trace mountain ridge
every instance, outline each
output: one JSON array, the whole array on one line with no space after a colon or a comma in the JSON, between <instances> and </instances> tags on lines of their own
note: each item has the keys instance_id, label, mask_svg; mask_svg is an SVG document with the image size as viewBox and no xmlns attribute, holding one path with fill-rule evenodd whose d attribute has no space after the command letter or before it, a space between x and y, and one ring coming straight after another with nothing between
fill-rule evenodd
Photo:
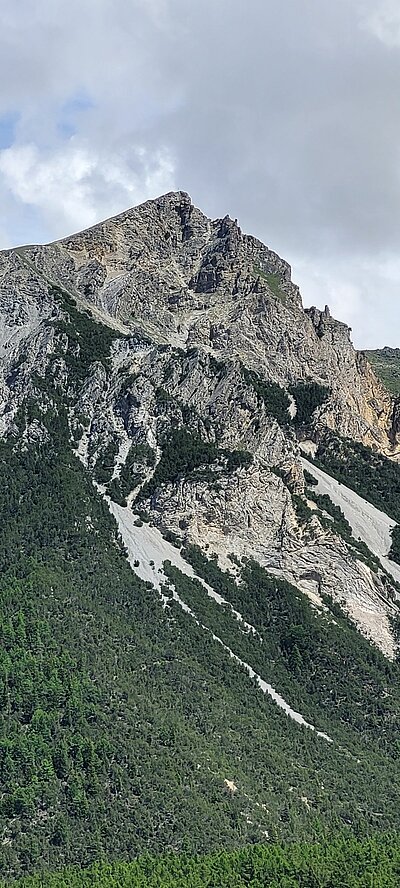
<instances>
[{"instance_id":1,"label":"mountain ridge","mask_svg":"<svg viewBox=\"0 0 400 888\"><path fill-rule=\"evenodd\" d=\"M42 248L26 246L18 252L41 273L50 267L56 282L128 329L138 320L140 330L178 347L200 346L226 358L235 355L255 370L284 385L310 376L325 384L334 383L336 400L324 418L325 423L396 458L399 452L398 433L393 402L371 372L362 355L358 356L350 346L348 327L330 318L329 312L302 308L299 290L291 281L291 266L253 237L242 234L238 225L227 217L212 222L193 206L185 192L172 193L147 202L82 232Z\"/></svg>"},{"instance_id":2,"label":"mountain ridge","mask_svg":"<svg viewBox=\"0 0 400 888\"><path fill-rule=\"evenodd\" d=\"M347 605L360 626L393 657L394 647L390 625L393 603L381 608L385 593L380 575L366 573L361 561L349 562L343 572L342 560L347 558L346 542L330 539L329 530L315 520L311 530L299 522L291 493L303 495L304 482L296 438L312 437L316 442L330 429L370 444L396 459L396 436L385 426L394 403L372 373L364 357L353 350L347 327L331 318L328 308L303 310L298 288L291 282L290 266L258 241L242 233L238 225L228 218L212 221L193 206L187 193L173 192L61 241L44 247L22 248L0 255L7 289L12 281L22 317L17 320L34 345L33 364L21 361L12 386L2 387L12 402L10 419L26 394L24 385L17 389L19 375L28 385L53 368L64 386L71 370L74 378L70 416L72 438L79 436L77 454L92 472L103 451L115 449L111 487L118 502L127 495L137 499L159 528L192 543L209 546L226 567L229 551L254 558L318 600L320 585ZM147 484L153 470L137 459L130 474L123 464L134 457L137 447L151 447L159 460L161 437L178 424L213 447L250 451L255 466L214 477L193 477L176 486L174 476L152 491ZM109 381L106 354L112 343L112 333L98 337L102 358L92 366L92 332L78 330L86 311L119 333L111 361L113 369ZM127 373L132 384L128 395L121 398L121 384ZM308 580L316 559L319 563L319 580ZM301 398L306 406L303 424L298 425ZM121 493L120 475L126 476L127 494ZM277 478L270 466L284 473L287 483ZM0 413L7 428L7 401ZM82 364L82 334L85 338L86 356ZM254 255L259 265L254 273Z\"/></svg>"}]
</instances>

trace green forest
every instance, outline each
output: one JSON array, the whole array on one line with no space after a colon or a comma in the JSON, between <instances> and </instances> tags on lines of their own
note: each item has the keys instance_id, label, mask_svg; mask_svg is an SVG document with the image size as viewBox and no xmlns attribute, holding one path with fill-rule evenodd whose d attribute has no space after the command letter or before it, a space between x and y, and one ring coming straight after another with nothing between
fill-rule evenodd
<instances>
[{"instance_id":1,"label":"green forest","mask_svg":"<svg viewBox=\"0 0 400 888\"><path fill-rule=\"evenodd\" d=\"M190 546L183 553L198 574L254 627L259 636L244 632L229 609L216 604L199 583L189 580L172 567L166 568L182 598L211 629L261 675L273 664L273 676L281 691L305 717L344 743L354 742L357 737L392 756L397 762L398 753L396 721L400 712L400 692L391 693L390 703L385 703L388 684L395 684L399 667L391 663L362 637L338 605L326 598L327 611L319 614L312 610L307 598L287 582L270 575L254 562L248 561L242 572L242 582L238 583L218 567L215 560L206 558L198 547ZM343 664L351 664L351 672L343 668Z\"/></svg>"},{"instance_id":2,"label":"green forest","mask_svg":"<svg viewBox=\"0 0 400 888\"><path fill-rule=\"evenodd\" d=\"M400 795L397 779L398 668L362 639L338 609L333 620L313 617L308 601L290 586L270 578L254 564L245 567L240 585L193 549L187 553L199 573L255 626L264 643L242 632L229 607L216 606L200 586L182 575L173 577L182 597L226 644L231 645L313 723L333 737L332 745L291 721L257 686L216 640L172 600L165 610L158 595L131 572L113 520L85 470L69 448L66 414L60 406L44 415L47 439L22 450L17 439L0 444L2 483L0 490L1 660L0 827L4 838L0 858L2 878L81 862L83 866L100 859L131 859L142 852L157 854L170 850L192 854L264 841L316 840L345 828L357 835L399 827ZM230 792L225 781L233 781L238 791Z\"/></svg>"},{"instance_id":3,"label":"green forest","mask_svg":"<svg viewBox=\"0 0 400 888\"><path fill-rule=\"evenodd\" d=\"M395 395L400 395L400 349L386 347L382 349L368 350L364 352L372 366L376 374L389 391Z\"/></svg>"},{"instance_id":4,"label":"green forest","mask_svg":"<svg viewBox=\"0 0 400 888\"><path fill-rule=\"evenodd\" d=\"M13 888L369 888L397 888L400 882L400 841L397 835L381 835L362 840L350 839L340 836L328 842L281 845L256 845L233 851L220 850L203 856L181 855L169 855L158 857L147 855L132 862L97 863L86 869L69 868L57 873L23 878L13 883ZM0 888L6 888L10 883L0 882Z\"/></svg>"},{"instance_id":5,"label":"green forest","mask_svg":"<svg viewBox=\"0 0 400 888\"><path fill-rule=\"evenodd\" d=\"M359 836L400 826L397 723L400 703L398 668L364 640L336 605L317 618L306 598L288 584L270 577L253 563L244 566L240 585L195 549L185 554L203 578L252 624L262 639L242 631L230 608L216 605L201 586L176 572L172 576L181 597L211 631L206 631L173 601L164 609L157 593L131 573L114 521L84 468L69 448L66 410L54 395L54 407L43 416L47 438L22 449L17 436L32 412L29 403L17 419L16 437L0 444L1 485L0 490L1 661L0 826L3 837L0 868L2 877L102 859L131 859L141 853L160 854L167 849L191 855L263 841L319 840L346 827ZM291 721L212 637L214 631L309 720L334 738L332 745ZM226 781L238 788L232 793Z\"/></svg>"},{"instance_id":6,"label":"green forest","mask_svg":"<svg viewBox=\"0 0 400 888\"><path fill-rule=\"evenodd\" d=\"M319 444L315 463L335 478L355 491L378 508L384 511L396 521L400 523L400 465L358 442L343 438L330 430L325 432L323 437Z\"/></svg>"},{"instance_id":7,"label":"green forest","mask_svg":"<svg viewBox=\"0 0 400 888\"><path fill-rule=\"evenodd\" d=\"M311 382L301 382L289 387L289 392L293 395L296 406L296 413L293 419L293 424L300 427L309 424L316 409L322 405L328 397L330 393L327 387Z\"/></svg>"},{"instance_id":8,"label":"green forest","mask_svg":"<svg viewBox=\"0 0 400 888\"><path fill-rule=\"evenodd\" d=\"M400 525L400 468L399 464L374 451L358 442L343 438L331 431L326 431L319 444L317 454L314 461L318 465L332 476L355 491L361 496L391 517ZM392 545L389 555L395 562L400 563L400 527L394 527L392 534Z\"/></svg>"},{"instance_id":9,"label":"green forest","mask_svg":"<svg viewBox=\"0 0 400 888\"><path fill-rule=\"evenodd\" d=\"M161 457L151 478L142 488L140 498L145 499L153 493L158 486L169 483L178 481L180 477L199 480L216 481L221 474L228 474L241 466L248 466L252 461L251 454L243 450L230 451L219 448L213 443L205 442L199 437L190 433L184 428L171 429L162 442L163 447Z\"/></svg>"},{"instance_id":10,"label":"green forest","mask_svg":"<svg viewBox=\"0 0 400 888\"><path fill-rule=\"evenodd\" d=\"M97 355L106 374L114 333L90 332L94 322L84 315L71 333L73 307L63 295L63 328L71 386L61 392L49 375L35 379L36 395L18 411L10 437L0 442L0 879L18 879L20 886L109 885L222 885L295 884L336 885L337 871L348 872L351 886L378 861L388 885L396 870L397 847L392 834L400 829L399 744L397 728L400 714L400 669L360 636L348 617L321 592L325 606L318 614L298 590L249 561L241 565L238 580L193 546L182 553L197 572L227 603L219 606L200 584L165 563L166 582L161 595L132 572L116 524L87 471L71 449L68 414L81 379ZM228 452L184 429L168 428L152 486L187 477L214 479L252 462L247 451ZM122 503L137 476L143 477L154 464L154 450L143 443L135 443L119 479L112 480L117 444L113 439L97 457L93 476L102 483L117 486ZM292 721L229 654L229 647L311 723L331 737L332 743ZM21 436L33 419L41 424L41 434L28 441ZM287 408L276 389L258 396L277 400L279 413ZM235 617L235 608L255 628L251 632ZM309 392L303 401L309 414L316 400ZM333 517L345 536L349 531L338 512ZM186 608L185 612L172 595L171 582ZM54 361L66 350L59 342Z\"/></svg>"},{"instance_id":11,"label":"green forest","mask_svg":"<svg viewBox=\"0 0 400 888\"><path fill-rule=\"evenodd\" d=\"M282 427L292 424L296 427L308 426L316 409L322 405L329 395L329 388L313 382L301 381L290 386L288 390L294 398L296 409L293 419L290 418L289 411L291 400L287 392L277 383L267 382L256 373L246 368L242 364L241 371L243 380L253 389L257 396L258 404L263 404L267 412L277 420Z\"/></svg>"}]
</instances>

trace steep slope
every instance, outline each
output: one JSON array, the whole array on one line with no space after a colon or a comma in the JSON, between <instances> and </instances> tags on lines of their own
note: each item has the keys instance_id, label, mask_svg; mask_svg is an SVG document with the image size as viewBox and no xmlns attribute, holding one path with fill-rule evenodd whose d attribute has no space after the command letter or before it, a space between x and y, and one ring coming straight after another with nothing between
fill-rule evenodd
<instances>
[{"instance_id":1,"label":"steep slope","mask_svg":"<svg viewBox=\"0 0 400 888\"><path fill-rule=\"evenodd\" d=\"M252 557L320 602L320 589L351 607L356 593L358 625L391 657L396 649L391 624L395 611L386 577L363 560L350 558L348 547L317 520L303 521L296 513L290 493L302 494L303 483L296 438L313 435L318 441L327 426L396 456L394 404L376 380L367 361L354 353L347 328L316 309L305 312L286 263L228 219L211 222L193 207L187 195L178 192L153 201L83 233L50 246L25 248L2 254L0 291L3 301L3 375L1 420L5 430L27 392L36 398L40 380L47 371L69 395L70 430L84 464L110 485L108 493L122 503L130 492L163 530L208 547L223 560L231 552ZM140 488L163 452L152 483ZM88 310L108 327L90 326ZM217 464L206 473L197 470L203 461ZM189 450L191 465L180 461L180 452ZM183 427L190 433L184 441L174 430ZM112 346L111 373L106 357ZM103 462L112 460L109 476ZM198 442L208 445L207 455Z\"/></svg>"},{"instance_id":2,"label":"steep slope","mask_svg":"<svg viewBox=\"0 0 400 888\"><path fill-rule=\"evenodd\" d=\"M400 567L388 558L392 544L392 534L396 524L395 520L382 512L351 490L306 459L301 458L302 466L315 480L317 493L328 497L342 510L343 514L349 523L356 540L362 540L372 553L378 557L385 568L400 585ZM310 491L311 498L314 492Z\"/></svg>"},{"instance_id":3,"label":"steep slope","mask_svg":"<svg viewBox=\"0 0 400 888\"><path fill-rule=\"evenodd\" d=\"M303 311L299 290L291 281L290 266L255 238L243 234L237 223L228 218L211 221L193 206L187 194L179 191L146 203L87 231L47 247L24 248L19 254L38 271L96 307L128 329L148 333L153 340L186 349L196 346L213 353L220 360L239 360L265 378L283 385L312 380L331 388L331 397L323 409L321 420L340 433L389 453L399 453L398 429L393 416L393 402L382 385L376 379L363 355L355 352L350 341L348 327L330 318L329 309Z\"/></svg>"},{"instance_id":4,"label":"steep slope","mask_svg":"<svg viewBox=\"0 0 400 888\"><path fill-rule=\"evenodd\" d=\"M1 445L1 560L2 617L0 778L1 782L2 875L75 861L84 863L105 854L116 858L147 849L198 850L279 836L283 838L319 836L321 820L330 831L348 823L361 832L380 824L386 829L398 825L396 727L400 701L397 663L390 665L345 619L339 609L318 614L294 588L272 579L250 564L239 585L196 551L187 553L209 588L219 590L257 634L246 632L233 612L212 599L205 588L164 564L178 597L164 584L162 592L168 603L132 573L117 538L117 528L78 459L68 450L66 418L58 405L57 413L48 411L44 419L46 438L40 443L20 444L20 436ZM295 710L332 737L333 744L287 716L227 652L227 647L282 693ZM346 659L352 666L348 676L342 667Z\"/></svg>"},{"instance_id":5,"label":"steep slope","mask_svg":"<svg viewBox=\"0 0 400 888\"><path fill-rule=\"evenodd\" d=\"M397 722L400 705L397 586L378 559L312 501L306 488L298 441L312 437L322 450L327 427L375 445L375 457L399 473L391 399L381 388L367 362L354 354L347 329L316 309L304 312L287 264L228 219L211 223L181 194L168 195L57 244L0 253L0 484L1 667L0 810L4 874L64 862L87 862L105 853L120 857L147 849L200 850L274 837L313 836L345 824L361 830L398 827Z\"/></svg>"},{"instance_id":6,"label":"steep slope","mask_svg":"<svg viewBox=\"0 0 400 888\"><path fill-rule=\"evenodd\" d=\"M378 377L386 387L388 391L397 396L400 395L400 348L395 348L386 347L382 349L370 350L364 352Z\"/></svg>"}]
</instances>

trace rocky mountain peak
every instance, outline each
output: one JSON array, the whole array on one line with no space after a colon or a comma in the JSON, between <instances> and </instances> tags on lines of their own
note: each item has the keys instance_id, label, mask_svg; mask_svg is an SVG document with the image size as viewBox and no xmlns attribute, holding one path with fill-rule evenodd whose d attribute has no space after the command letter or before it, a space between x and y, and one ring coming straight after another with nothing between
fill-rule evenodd
<instances>
[{"instance_id":1,"label":"rocky mountain peak","mask_svg":"<svg viewBox=\"0 0 400 888\"><path fill-rule=\"evenodd\" d=\"M190 542L207 546L226 563L229 552L255 558L308 593L316 556L321 580L310 591L317 595L320 582L331 593L354 601L354 588L373 600L385 623L374 627L375 637L386 651L394 652L387 609L378 606L383 580L365 573L365 565L347 563L346 544L334 540L315 517L303 529L291 497L303 497L304 480L297 441L306 438L309 446L316 448L328 431L368 446L395 459L399 456L398 405L377 379L365 357L354 352L348 327L332 318L328 307L304 309L288 263L227 216L212 221L194 206L186 192L173 192L138 206L82 232L44 246L26 247L0 253L0 432L15 433L26 398L40 411L23 429L24 444L48 435L40 413L56 403L60 390L67 399L69 431L79 456L89 473L112 454L112 492L119 502L122 496L119 480L121 473L132 501L140 495L155 525ZM214 467L206 474L187 473L180 481L156 468L166 446L172 448L174 462L182 448L190 453L189 465L202 457ZM124 468L128 454L141 454L128 470ZM369 632L368 607L358 621Z\"/></svg>"},{"instance_id":2,"label":"rocky mountain peak","mask_svg":"<svg viewBox=\"0 0 400 888\"><path fill-rule=\"evenodd\" d=\"M264 378L285 387L303 381L313 381L330 389L331 397L318 414L318 422L395 457L399 452L396 404L376 378L368 363L360 360L351 344L349 328L331 317L328 307L303 309L299 288L293 283L290 265L256 238L243 233L237 221L228 217L212 220L194 206L186 191L172 192L128 210L89 229L46 246L28 247L2 254L2 278L13 279L16 292L42 291L46 280L64 288L88 310L99 313L105 322L123 331L144 333L157 343L184 349L199 348L224 361L238 361ZM8 307L10 311L9 291L6 287Z\"/></svg>"}]
</instances>

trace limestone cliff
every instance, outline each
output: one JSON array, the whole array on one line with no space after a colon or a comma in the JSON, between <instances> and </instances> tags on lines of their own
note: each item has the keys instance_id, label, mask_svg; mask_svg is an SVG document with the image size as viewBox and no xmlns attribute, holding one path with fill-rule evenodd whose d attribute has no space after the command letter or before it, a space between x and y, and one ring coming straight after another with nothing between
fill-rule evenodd
<instances>
[{"instance_id":1,"label":"limestone cliff","mask_svg":"<svg viewBox=\"0 0 400 888\"><path fill-rule=\"evenodd\" d=\"M238 359L265 378L285 386L303 380L313 380L330 387L332 394L321 413L320 422L393 456L399 455L399 434L394 418L394 401L376 377L362 354L357 354L351 343L349 327L331 318L329 310L303 309L299 289L292 283L290 266L256 239L243 233L237 223L228 218L211 221L193 206L187 193L177 192L146 203L87 231L46 247L24 248L20 255L42 274L66 287L73 293L129 330L145 331L155 341L186 349L196 346L213 353L221 360Z\"/></svg>"},{"instance_id":2,"label":"limestone cliff","mask_svg":"<svg viewBox=\"0 0 400 888\"><path fill-rule=\"evenodd\" d=\"M326 426L397 459L400 447L395 401L379 382L365 357L354 352L348 327L330 317L329 310L303 309L299 289L292 283L290 265L228 218L211 221L193 206L188 195L180 191L151 201L79 234L50 245L25 247L0 253L0 431L3 436L15 428L21 406L28 401L35 403L35 418L27 414L23 433L27 441L46 432L40 417L59 394L67 404L71 439L76 452L95 477L100 462L112 459L106 490L113 497L130 453L129 502L137 501L161 529L218 555L224 565L229 554L252 557L308 594L316 607L325 607L321 592L343 602L359 626L391 657L396 649L389 622L393 611L393 587L379 567L367 564L315 514L301 521L293 499L303 495L304 484L297 439L303 433L316 438ZM169 434L182 427L196 439L216 448L216 466L206 474L167 479L147 490L146 486L162 456ZM327 396L313 412L306 430L296 435L292 421L298 407L293 387L302 382L322 387ZM252 460L226 471L227 452L250 453ZM100 329L106 330L104 342L98 343Z\"/></svg>"}]
</instances>

